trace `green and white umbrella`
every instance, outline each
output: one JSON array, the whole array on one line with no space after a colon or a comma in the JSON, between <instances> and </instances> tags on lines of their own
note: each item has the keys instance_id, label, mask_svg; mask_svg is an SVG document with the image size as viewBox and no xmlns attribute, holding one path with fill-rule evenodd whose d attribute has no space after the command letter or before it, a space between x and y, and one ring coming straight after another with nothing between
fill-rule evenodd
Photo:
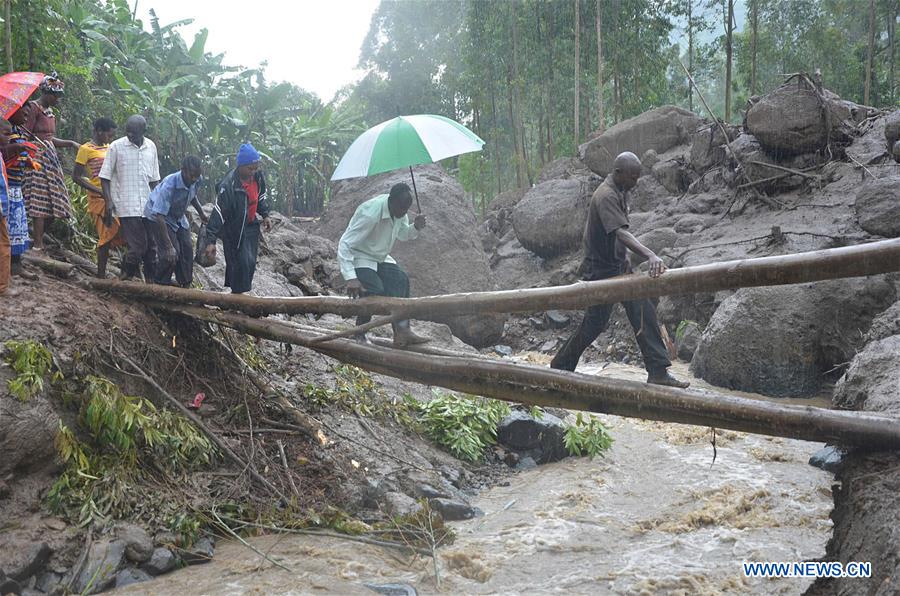
<instances>
[{"instance_id":1,"label":"green and white umbrella","mask_svg":"<svg viewBox=\"0 0 900 596\"><path fill-rule=\"evenodd\" d=\"M412 166L434 162L454 156L481 150L485 142L464 126L446 117L425 114L398 117L375 126L363 133L354 141L340 161L331 178L335 180L368 176L401 168L408 167L412 176ZM414 175L412 184L415 190ZM416 191L417 208L418 199Z\"/></svg>"}]
</instances>

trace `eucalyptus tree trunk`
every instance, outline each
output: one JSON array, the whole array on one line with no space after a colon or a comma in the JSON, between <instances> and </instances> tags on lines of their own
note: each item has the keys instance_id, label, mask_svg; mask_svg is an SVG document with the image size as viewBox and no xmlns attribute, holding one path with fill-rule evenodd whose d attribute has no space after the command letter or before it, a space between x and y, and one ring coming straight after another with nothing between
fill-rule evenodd
<instances>
[{"instance_id":1,"label":"eucalyptus tree trunk","mask_svg":"<svg viewBox=\"0 0 900 596\"><path fill-rule=\"evenodd\" d=\"M580 0L575 0L575 73L574 126L574 142L576 150L580 142L580 27Z\"/></svg>"}]
</instances>

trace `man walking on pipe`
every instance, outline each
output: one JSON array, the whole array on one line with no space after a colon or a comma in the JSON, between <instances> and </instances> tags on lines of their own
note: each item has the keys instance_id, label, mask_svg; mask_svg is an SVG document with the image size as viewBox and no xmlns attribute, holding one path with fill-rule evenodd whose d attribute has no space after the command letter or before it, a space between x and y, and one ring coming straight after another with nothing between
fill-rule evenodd
<instances>
[{"instance_id":1,"label":"man walking on pipe","mask_svg":"<svg viewBox=\"0 0 900 596\"><path fill-rule=\"evenodd\" d=\"M614 160L614 170L596 190L591 199L583 237L584 257L581 267L584 281L601 280L632 272L626 257L626 248L648 260L650 277L657 277L666 271L666 266L656 254L637 240L629 230L628 207L628 193L636 184L643 165L633 152L623 152ZM635 333L648 373L648 383L685 388L690 384L679 380L667 372L671 364L661 335L655 307L649 298L622 302ZM574 371L583 352L608 326L613 304L600 304L589 307L579 328L566 342L551 362L551 368Z\"/></svg>"},{"instance_id":2,"label":"man walking on pipe","mask_svg":"<svg viewBox=\"0 0 900 596\"><path fill-rule=\"evenodd\" d=\"M337 254L342 276L347 282L346 291L351 298L357 298L366 294L396 297L410 297L409 277L389 254L396 240L406 241L417 238L419 230L426 226L425 216L419 213L411 226L407 213L412 204L413 199L410 187L402 182L391 187L389 194L379 195L361 204L356 210L339 242ZM429 340L411 332L409 320L393 322L394 344L400 347L425 343ZM371 316L358 316L356 326L369 322ZM365 333L356 336L358 340L365 341Z\"/></svg>"}]
</instances>

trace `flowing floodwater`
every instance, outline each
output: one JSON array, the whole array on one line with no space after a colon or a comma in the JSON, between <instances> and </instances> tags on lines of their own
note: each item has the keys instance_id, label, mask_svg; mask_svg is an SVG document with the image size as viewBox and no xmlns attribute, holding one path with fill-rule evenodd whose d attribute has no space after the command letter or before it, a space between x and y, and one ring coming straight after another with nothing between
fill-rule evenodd
<instances>
[{"instance_id":1,"label":"flowing floodwater","mask_svg":"<svg viewBox=\"0 0 900 596\"><path fill-rule=\"evenodd\" d=\"M477 519L451 524L458 533L455 543L439 550L439 589L430 559L408 556L377 547L329 538L304 536L267 536L250 539L251 544L292 570L279 569L239 543L220 541L213 561L122 590L126 594L374 594L364 584L405 583L423 594L527 594L550 593L583 594L800 594L809 584L808 579L753 580L742 577L741 561L801 561L822 557L831 531L831 475L808 465L806 460L822 445L720 430L716 434L717 455L714 463L709 428L601 416L616 440L604 458L572 458L513 475L506 486L493 487L472 500L486 515ZM644 371L623 365L578 369L593 374L643 380ZM710 387L695 380L698 392ZM673 371L687 377L683 365Z\"/></svg>"}]
</instances>

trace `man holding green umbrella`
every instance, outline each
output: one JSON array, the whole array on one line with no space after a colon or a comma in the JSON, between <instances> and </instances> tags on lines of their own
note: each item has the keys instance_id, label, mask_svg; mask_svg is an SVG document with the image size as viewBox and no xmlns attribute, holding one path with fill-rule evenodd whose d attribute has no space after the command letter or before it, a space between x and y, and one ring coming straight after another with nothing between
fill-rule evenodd
<instances>
[{"instance_id":1,"label":"man holding green umbrella","mask_svg":"<svg viewBox=\"0 0 900 596\"><path fill-rule=\"evenodd\" d=\"M347 293L352 298L368 295L378 295L395 297L410 297L410 286L408 276L389 254L396 240L406 241L415 239L426 224L425 216L420 214L415 217L414 223L410 225L407 213L414 199L409 185L401 183L393 186L388 194L379 195L361 204L356 210L338 244L338 259L342 275L347 282ZM393 322L394 342L398 347L424 343L429 340L411 332L409 320ZM370 320L371 316L358 316L356 324L363 325ZM358 335L359 340L365 340L365 333Z\"/></svg>"}]
</instances>

